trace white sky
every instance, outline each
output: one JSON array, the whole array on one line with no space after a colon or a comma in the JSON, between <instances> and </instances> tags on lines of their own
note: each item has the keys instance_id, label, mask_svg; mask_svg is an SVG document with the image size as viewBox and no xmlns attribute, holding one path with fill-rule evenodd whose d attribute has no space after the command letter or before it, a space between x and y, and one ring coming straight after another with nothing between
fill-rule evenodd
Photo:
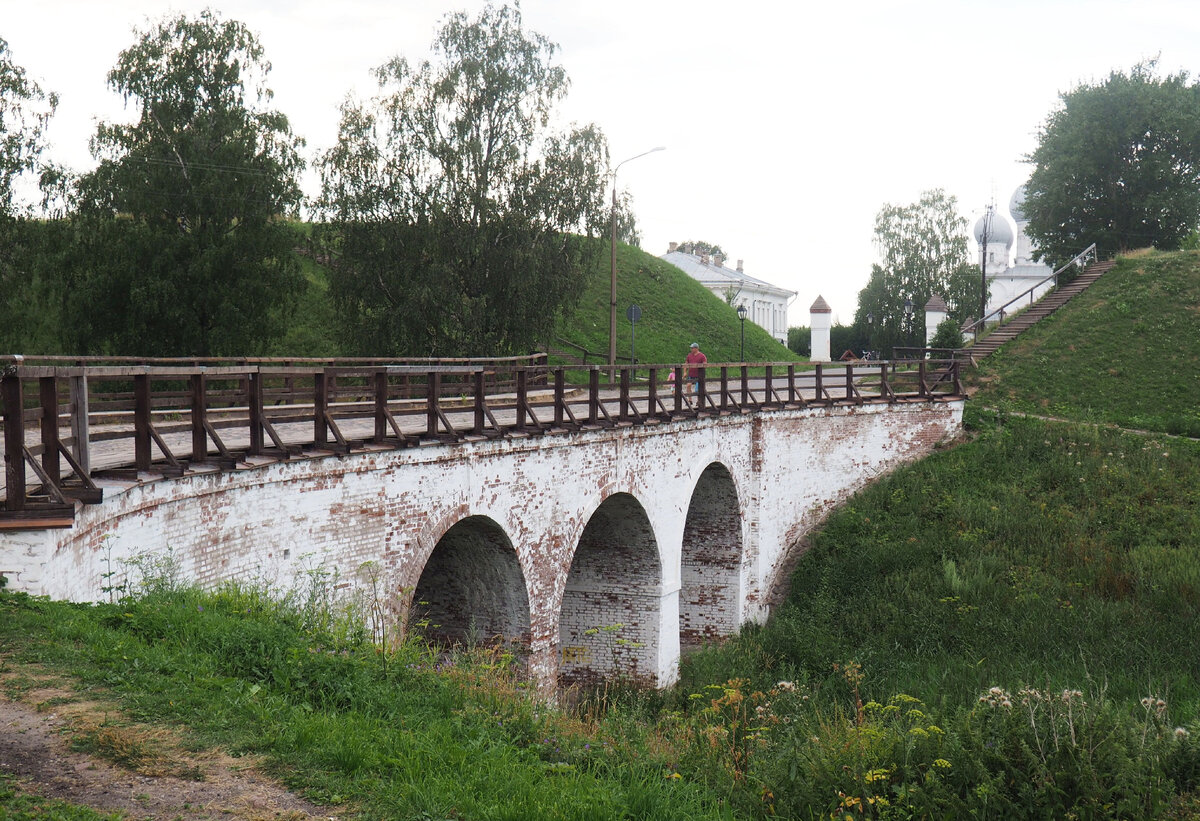
<instances>
[{"instance_id":1,"label":"white sky","mask_svg":"<svg viewBox=\"0 0 1200 821\"><path fill-rule=\"evenodd\" d=\"M972 224L991 199L1004 211L1011 193L1029 174L1021 160L1062 91L1158 55L1162 71L1200 71L1200 15L1190 0L1012 0L1002 3L967 0L851 0L823 4L776 0L523 0L524 25L560 44L559 59L573 82L563 113L573 122L596 122L607 135L616 162L662 144L668 149L624 165L617 184L631 191L646 251L662 255L670 241L701 239L717 243L749 274L798 292L789 313L790 325L808 324L808 307L823 294L837 321L849 323L875 258L873 218L883 203L910 204L927 188L946 188ZM478 11L483 0L103 0L0 0L0 38L7 40L14 60L62 100L51 131L51 157L79 171L92 167L86 144L98 120L122 119L121 100L106 87L105 76L148 19L210 7L257 32L273 67L269 80L276 104L315 153L335 141L338 105L350 90L364 97L374 91L369 71L396 54L423 60L442 17L451 10Z\"/></svg>"}]
</instances>

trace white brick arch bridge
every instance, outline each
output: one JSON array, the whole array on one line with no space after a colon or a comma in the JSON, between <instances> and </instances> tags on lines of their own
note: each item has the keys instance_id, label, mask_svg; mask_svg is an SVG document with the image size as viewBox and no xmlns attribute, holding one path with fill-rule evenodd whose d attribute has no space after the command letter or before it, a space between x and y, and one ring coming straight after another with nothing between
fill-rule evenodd
<instances>
[{"instance_id":1,"label":"white brick arch bridge","mask_svg":"<svg viewBox=\"0 0 1200 821\"><path fill-rule=\"evenodd\" d=\"M192 438L194 458L169 471L161 459L129 469L87 467L94 490L78 489L88 504L71 501L74 472L61 470L49 483L64 495L43 505L46 511L72 507L68 519L40 513L34 480L7 471L9 486L31 488L19 503L10 490L0 528L0 568L15 589L72 600L102 600L114 567L143 552L169 549L184 578L209 588L228 580L264 580L281 589L300 587L315 569L331 573L346 592L370 579L395 624L419 622L433 638L449 641L505 639L524 647L532 675L542 685L620 673L663 685L675 679L681 650L766 617L774 591L786 580L793 547L828 511L880 473L923 455L960 430L962 405L960 392L927 390L924 368L919 389L909 394L884 385L871 395L839 371L835 381L847 394L805 389L791 366L786 390L771 385L773 376L729 380L726 368L711 368L713 392L694 400L677 390L638 413L639 391L624 392L580 394L575 414L558 375L557 398L540 405L522 378L508 410L494 390L485 403L497 435L447 436L456 424L446 399L419 398L419 417L432 426L406 442L403 423L386 431L394 441L353 440L348 412L329 415L337 442L314 443L303 453L232 453L239 440L212 423L206 385L198 392L201 422L183 435L211 429L212 441ZM167 423L150 416L142 430L175 460ZM42 465L55 443L41 426L42 451L24 445L25 463ZM530 430L516 430L505 418L517 419L524 401ZM287 448L286 423L281 415L270 431ZM401 404L384 388L384 403L393 422ZM54 404L52 387L42 382L44 404ZM27 371L23 379L46 379L42 371ZM19 453L10 441L6 469Z\"/></svg>"}]
</instances>

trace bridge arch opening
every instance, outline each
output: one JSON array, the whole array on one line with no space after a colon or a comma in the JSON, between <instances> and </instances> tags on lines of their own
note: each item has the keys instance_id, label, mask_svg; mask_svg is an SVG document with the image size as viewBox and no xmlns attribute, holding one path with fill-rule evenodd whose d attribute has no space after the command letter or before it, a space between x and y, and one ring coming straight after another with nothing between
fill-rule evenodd
<instances>
[{"instance_id":1,"label":"bridge arch opening","mask_svg":"<svg viewBox=\"0 0 1200 821\"><path fill-rule=\"evenodd\" d=\"M740 592L743 545L740 503L732 476L724 465L715 462L708 465L702 473L693 492L684 526L681 557L681 587L679 605L680 650L694 649L704 642L735 633L740 625Z\"/></svg>"},{"instance_id":2,"label":"bridge arch opening","mask_svg":"<svg viewBox=\"0 0 1200 821\"><path fill-rule=\"evenodd\" d=\"M597 681L615 675L653 683L657 682L657 662L662 592L662 567L656 539L644 508L632 495L617 493L605 500L589 519L575 551L565 587L559 621L560 653L559 684Z\"/></svg>"},{"instance_id":3,"label":"bridge arch opening","mask_svg":"<svg viewBox=\"0 0 1200 821\"><path fill-rule=\"evenodd\" d=\"M447 646L457 646L499 642L518 645L527 651L530 640L530 606L523 571L511 542L499 524L485 516L472 516L455 523L439 540L426 562L414 591L410 626L418 626L432 643Z\"/></svg>"}]
</instances>

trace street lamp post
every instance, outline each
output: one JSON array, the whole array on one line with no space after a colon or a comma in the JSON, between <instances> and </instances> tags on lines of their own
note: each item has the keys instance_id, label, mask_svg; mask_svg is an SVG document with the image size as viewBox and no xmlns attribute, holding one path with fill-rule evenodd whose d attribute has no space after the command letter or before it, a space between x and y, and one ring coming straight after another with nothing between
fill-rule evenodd
<instances>
[{"instance_id":1,"label":"street lamp post","mask_svg":"<svg viewBox=\"0 0 1200 821\"><path fill-rule=\"evenodd\" d=\"M610 318L608 364L610 384L615 380L616 364L616 333L617 317L616 264L615 260L617 199L616 184L617 173L622 165L633 160L652 153L665 150L664 146L658 146L640 154L627 158L616 165L611 173L612 194L611 217L610 272Z\"/></svg>"},{"instance_id":2,"label":"street lamp post","mask_svg":"<svg viewBox=\"0 0 1200 821\"><path fill-rule=\"evenodd\" d=\"M747 313L747 309L744 303L740 303L737 308L737 312L741 325L741 344L740 361L745 362L744 346L745 340L745 322Z\"/></svg>"},{"instance_id":3,"label":"street lamp post","mask_svg":"<svg viewBox=\"0 0 1200 821\"><path fill-rule=\"evenodd\" d=\"M904 327L904 339L905 343L909 343L912 333L913 303L912 298L906 298L904 305L904 316L905 320Z\"/></svg>"}]
</instances>

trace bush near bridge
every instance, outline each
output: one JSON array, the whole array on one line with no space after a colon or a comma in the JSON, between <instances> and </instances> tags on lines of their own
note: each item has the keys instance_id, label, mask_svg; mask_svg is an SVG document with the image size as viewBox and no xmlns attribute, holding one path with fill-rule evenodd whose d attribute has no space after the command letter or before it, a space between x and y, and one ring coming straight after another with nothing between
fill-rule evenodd
<instances>
[{"instance_id":1,"label":"bush near bridge","mask_svg":"<svg viewBox=\"0 0 1200 821\"><path fill-rule=\"evenodd\" d=\"M678 688L646 693L617 682L552 710L522 688L511 658L479 649L442 659L414 638L384 652L365 640L369 620L326 612L316 594L277 604L258 590L233 589L207 594L155 583L112 604L78 606L0 595L0 639L13 695L39 666L113 697L135 718L188 726L198 742L263 754L278 774L313 798L346 803L365 818L422 818L1195 818L1200 812L1200 662L1190 650L1200 612L1200 443L1159 433L1134 433L1078 421L1047 421L986 407L979 398L1027 378L1032 389L1006 391L1003 401L1037 403L1046 363L1004 351L1005 381L987 385L968 406L968 440L879 480L829 517L798 563L789 600L769 623L689 657ZM1102 388L1107 372L1082 368L1084 408L1062 400L1056 415L1115 419L1126 397ZM1158 364L1168 380L1195 378L1189 340L1175 340ZM1182 291L1148 320L1167 329L1187 327L1195 302ZM1124 261L1116 272L1145 271L1172 289L1171 256ZM1136 326L1114 323L1106 330L1120 346L1143 345ZM1065 307L1051 322L1070 328L1091 308L1086 300ZM1167 398L1158 417L1164 427L1175 411ZM314 573L314 594L328 582Z\"/></svg>"}]
</instances>

